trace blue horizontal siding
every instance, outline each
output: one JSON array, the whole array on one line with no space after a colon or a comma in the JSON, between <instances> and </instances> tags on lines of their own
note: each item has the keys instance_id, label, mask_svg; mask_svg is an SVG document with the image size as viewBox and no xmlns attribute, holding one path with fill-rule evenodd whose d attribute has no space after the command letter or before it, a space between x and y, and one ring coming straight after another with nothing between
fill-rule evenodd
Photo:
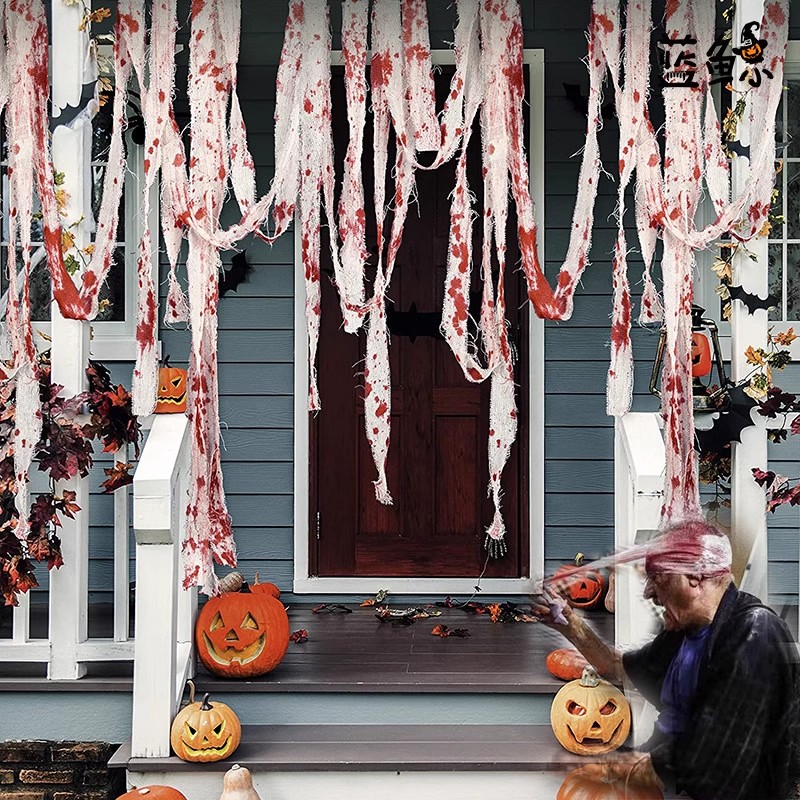
<instances>
[{"instance_id":1,"label":"blue horizontal siding","mask_svg":"<svg viewBox=\"0 0 800 800\"><path fill-rule=\"evenodd\" d=\"M250 577L257 569L287 590L291 587L293 554L293 503L294 239L290 232L271 246L251 237L241 245L254 271L237 292L222 299L219 311L220 408L223 425L225 486L234 523L241 569ZM614 210L616 183L603 177L599 185L591 261L576 297L572 320L546 324L545 551L548 566L567 560L579 549L593 556L613 548L613 425L605 413L604 393L609 351L611 300L611 256L615 237ZM588 19L589 0L574 2L565 16L563 0L539 0L522 4L526 46L545 48L545 267L553 280L567 251L576 188L585 133L585 120L564 96L562 82L587 85L584 32ZM273 175L275 76L286 13L286 0L244 0L239 86L260 192L266 190ZM796 592L798 510L783 508L769 518L770 592L777 600ZM113 509L110 497L93 497L90 585L97 591L110 587L111 565L110 537ZM655 410L657 401L646 393L658 332L634 327L633 346L636 360L634 410ZM450 3L429 2L432 37L436 47L451 39L455 12ZM190 336L182 325L160 331L164 347L175 363L187 363ZM796 474L797 445L770 446L770 461L786 474ZM599 137L603 158L611 165L616 159L616 124L608 120ZM800 366L792 366L779 376L780 386L800 392ZM634 292L639 291L640 257L635 251L629 257L629 270ZM130 365L114 365L114 377L130 386ZM186 53L179 56L178 81L186 81ZM227 224L239 217L231 203L222 215ZM332 3L333 26L338 31L340 7ZM188 113L186 99L178 96L178 114ZM160 289L163 301L166 289L164 272ZM233 252L221 254L226 266Z\"/></svg>"}]
</instances>

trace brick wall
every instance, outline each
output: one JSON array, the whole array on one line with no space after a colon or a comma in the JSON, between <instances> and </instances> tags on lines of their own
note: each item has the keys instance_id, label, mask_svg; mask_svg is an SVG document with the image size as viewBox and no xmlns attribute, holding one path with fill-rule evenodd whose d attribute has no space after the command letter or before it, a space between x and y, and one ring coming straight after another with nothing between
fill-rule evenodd
<instances>
[{"instance_id":1,"label":"brick wall","mask_svg":"<svg viewBox=\"0 0 800 800\"><path fill-rule=\"evenodd\" d=\"M0 800L112 800L124 792L124 772L120 770L112 771L107 768L107 762L117 746L105 743L28 741L14 742L0 742Z\"/></svg>"}]
</instances>

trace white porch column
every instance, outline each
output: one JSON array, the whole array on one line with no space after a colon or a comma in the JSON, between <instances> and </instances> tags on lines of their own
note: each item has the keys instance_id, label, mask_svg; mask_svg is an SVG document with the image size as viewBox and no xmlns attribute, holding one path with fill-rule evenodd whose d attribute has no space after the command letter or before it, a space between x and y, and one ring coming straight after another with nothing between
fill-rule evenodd
<instances>
[{"instance_id":1,"label":"white porch column","mask_svg":"<svg viewBox=\"0 0 800 800\"><path fill-rule=\"evenodd\" d=\"M188 420L184 414L156 414L134 477L134 525L136 540L136 622L131 753L133 757L167 757L170 753L170 725L186 678L190 674L192 630L191 621L179 621L179 613L184 612L192 621L196 600L196 592L184 592L180 585L179 556L186 508L185 479L189 455Z\"/></svg>"},{"instance_id":2,"label":"white porch column","mask_svg":"<svg viewBox=\"0 0 800 800\"><path fill-rule=\"evenodd\" d=\"M77 646L87 639L89 492L88 478L75 478L57 483L56 493L67 490L76 492L76 501L81 510L74 519L63 518L60 534L64 564L61 568L50 572L50 592L49 625L51 648L48 677L55 680L77 679L86 673L86 666L78 661ZM64 175L63 187L69 196L63 221L66 226L76 223L70 230L75 238L76 247L81 248L90 243L84 224L77 222L91 213L87 205L87 185L90 173L90 147L91 125L87 119L76 119L68 126L58 126L53 133L53 168ZM87 389L86 370L89 354L90 326L89 322L63 319L55 302L51 306L52 336L51 358L53 382L64 386L64 396L73 396Z\"/></svg>"},{"instance_id":3,"label":"white porch column","mask_svg":"<svg viewBox=\"0 0 800 800\"><path fill-rule=\"evenodd\" d=\"M767 465L766 419L754 413L755 425L742 430L741 443L732 443L732 476L731 480L733 569L735 579L739 585L747 571L746 589L767 602L767 529L764 491L753 480L751 469L757 467L764 469ZM733 301L731 316L731 371L734 382L741 380L752 369L745 361L744 353L748 346L767 348L768 312L760 309L751 315L740 302ZM768 293L768 255L766 238L758 238L747 244L747 248L756 255L758 261L753 261L743 252L734 257L732 283L763 297ZM733 45L740 46L742 27L749 22L763 20L764 0L737 0L734 24ZM745 113L739 124L739 139L742 144L753 146L765 130L758 119L751 125L749 96L745 95L747 102ZM732 162L732 188L734 196L741 192L749 177L750 160L738 155ZM734 69L734 87L741 91L749 87L738 79L746 65L738 57Z\"/></svg>"}]
</instances>

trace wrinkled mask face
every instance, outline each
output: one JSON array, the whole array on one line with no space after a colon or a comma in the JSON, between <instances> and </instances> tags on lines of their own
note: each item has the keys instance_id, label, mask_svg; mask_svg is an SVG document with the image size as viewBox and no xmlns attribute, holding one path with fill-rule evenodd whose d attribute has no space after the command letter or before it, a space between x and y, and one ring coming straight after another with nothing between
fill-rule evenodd
<instances>
[{"instance_id":1,"label":"wrinkled mask face","mask_svg":"<svg viewBox=\"0 0 800 800\"><path fill-rule=\"evenodd\" d=\"M694 618L693 611L695 604L695 593L689 583L689 576L672 573L650 572L647 576L647 581L644 594L645 598L651 599L664 610L663 617L664 629L668 631L676 631L683 630L690 626Z\"/></svg>"},{"instance_id":2,"label":"wrinkled mask face","mask_svg":"<svg viewBox=\"0 0 800 800\"><path fill-rule=\"evenodd\" d=\"M236 747L237 742L230 721L213 706L208 710L200 709L186 719L181 732L181 739L186 755L196 758L222 759L228 756Z\"/></svg>"},{"instance_id":3,"label":"wrinkled mask face","mask_svg":"<svg viewBox=\"0 0 800 800\"><path fill-rule=\"evenodd\" d=\"M576 681L562 688L556 697L551 712L551 721L556 738L569 751L583 755L601 754L617 749L627 739L630 729L630 708L623 695L614 687L602 680L596 687L586 687Z\"/></svg>"},{"instance_id":4,"label":"wrinkled mask face","mask_svg":"<svg viewBox=\"0 0 800 800\"><path fill-rule=\"evenodd\" d=\"M266 642L266 627L256 600L251 600L252 595L245 594L232 597L232 601L220 603L203 635L209 657L218 664L226 666L236 663L245 665L256 660L264 650ZM239 598L247 598L243 603Z\"/></svg>"}]
</instances>

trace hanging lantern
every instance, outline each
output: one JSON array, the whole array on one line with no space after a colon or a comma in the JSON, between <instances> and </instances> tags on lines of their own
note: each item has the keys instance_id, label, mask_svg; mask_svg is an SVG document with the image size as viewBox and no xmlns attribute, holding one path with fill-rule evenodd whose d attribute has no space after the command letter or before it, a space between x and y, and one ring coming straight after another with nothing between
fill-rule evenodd
<instances>
[{"instance_id":1,"label":"hanging lantern","mask_svg":"<svg viewBox=\"0 0 800 800\"><path fill-rule=\"evenodd\" d=\"M718 333L718 327L714 321L703 317L705 309L693 304L692 309L692 344L691 348L693 388L693 406L695 410L716 410L719 406L719 402L727 392L728 384ZM659 377L663 361L666 344L666 328L661 329L649 387L651 393L660 398ZM712 375L714 364L716 364L718 386L712 390L710 381L704 383L702 379Z\"/></svg>"}]
</instances>

